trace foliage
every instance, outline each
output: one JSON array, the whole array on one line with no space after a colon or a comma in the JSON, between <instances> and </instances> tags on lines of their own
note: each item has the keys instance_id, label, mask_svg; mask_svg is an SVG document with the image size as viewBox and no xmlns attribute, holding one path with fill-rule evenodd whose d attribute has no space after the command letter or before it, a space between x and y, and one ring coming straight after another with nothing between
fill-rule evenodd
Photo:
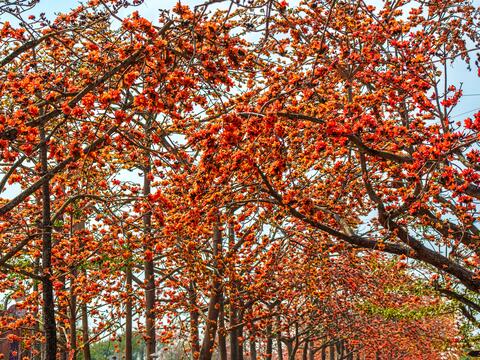
<instances>
[{"instance_id":1,"label":"foliage","mask_svg":"<svg viewBox=\"0 0 480 360\"><path fill-rule=\"evenodd\" d=\"M373 6L361 1L301 1L295 5L275 0L209 1L192 9L180 3L151 22L134 9L141 1L91 0L49 20L45 14L29 16L36 2L20 1L1 6L0 115L0 290L7 309L0 314L0 328L10 342L21 341L23 356L36 359L93 359L106 356L114 342L128 360L144 348L147 359L161 351L166 356L210 360L214 353L219 359L325 357L327 352L338 357L437 359L459 356L465 347L475 346L480 289L479 204L480 195L479 150L480 112L462 119L452 116L464 94L449 74L449 64L478 70L479 10L466 0L426 1L394 0Z\"/></svg>"}]
</instances>

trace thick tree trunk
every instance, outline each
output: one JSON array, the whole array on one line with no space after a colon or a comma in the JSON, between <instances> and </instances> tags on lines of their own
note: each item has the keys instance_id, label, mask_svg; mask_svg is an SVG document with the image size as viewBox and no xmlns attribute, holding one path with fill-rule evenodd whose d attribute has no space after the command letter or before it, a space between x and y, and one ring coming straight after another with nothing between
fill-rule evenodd
<instances>
[{"instance_id":1,"label":"thick tree trunk","mask_svg":"<svg viewBox=\"0 0 480 360\"><path fill-rule=\"evenodd\" d=\"M132 360L132 320L133 316L132 311L132 297L131 299L132 291L132 270L129 265L126 270L126 290L128 296L126 302L125 325L125 360Z\"/></svg>"},{"instance_id":2,"label":"thick tree trunk","mask_svg":"<svg viewBox=\"0 0 480 360\"><path fill-rule=\"evenodd\" d=\"M277 338L276 336L277 344L277 348L278 360L283 360L283 353L281 337L281 323L280 316L277 316Z\"/></svg>"},{"instance_id":3,"label":"thick tree trunk","mask_svg":"<svg viewBox=\"0 0 480 360\"><path fill-rule=\"evenodd\" d=\"M294 360L296 356L296 354L298 350L300 345L298 333L299 333L299 327L298 322L295 322L295 337L289 343L291 348L293 344L293 348L289 349L289 360Z\"/></svg>"},{"instance_id":4,"label":"thick tree trunk","mask_svg":"<svg viewBox=\"0 0 480 360\"><path fill-rule=\"evenodd\" d=\"M77 322L76 324L77 316L77 297L74 293L74 288L73 286L74 280L71 280L70 287L70 312L69 316L70 326L70 354L69 360L75 360L77 357ZM73 278L75 279L77 273L75 268L72 271Z\"/></svg>"},{"instance_id":5,"label":"thick tree trunk","mask_svg":"<svg viewBox=\"0 0 480 360\"><path fill-rule=\"evenodd\" d=\"M145 289L146 311L146 331L147 335L146 346L147 359L150 359L152 355L156 352L156 345L155 314L155 291L154 272L154 268L153 261L146 261L144 265L145 265L145 282L146 284Z\"/></svg>"},{"instance_id":6,"label":"thick tree trunk","mask_svg":"<svg viewBox=\"0 0 480 360\"><path fill-rule=\"evenodd\" d=\"M42 346L39 340L38 339L38 335L40 332L40 322L35 320L35 324L33 328L33 338L37 338L37 341L34 342L33 348L34 350L32 355L32 360L40 360L42 352ZM40 259L38 258L36 259L35 260L35 266L34 264L35 273L39 273L40 269ZM37 294L39 290L39 283L38 281L34 281L33 289ZM39 312L37 308L33 311L34 318L39 319ZM4 307L7 308L7 306Z\"/></svg>"},{"instance_id":7,"label":"thick tree trunk","mask_svg":"<svg viewBox=\"0 0 480 360\"><path fill-rule=\"evenodd\" d=\"M295 355L295 353L293 345L293 340L289 340L291 339L285 341L285 342L287 349L288 358L289 360L293 360Z\"/></svg>"},{"instance_id":8,"label":"thick tree trunk","mask_svg":"<svg viewBox=\"0 0 480 360\"><path fill-rule=\"evenodd\" d=\"M146 358L151 359L153 354L156 352L155 301L156 294L153 253L154 253L152 246L152 223L151 225L152 216L149 209L143 216L143 227L145 239L145 252L152 254L145 258L144 266L145 278L145 303L146 307L145 312L146 340ZM150 117L146 120L145 127L146 142L145 147L146 149L144 167L143 172L144 174L143 195L146 202L151 192L151 183L150 179L151 167L150 155L149 150L151 146L150 131L151 133L151 119Z\"/></svg>"},{"instance_id":9,"label":"thick tree trunk","mask_svg":"<svg viewBox=\"0 0 480 360\"><path fill-rule=\"evenodd\" d=\"M239 338L238 345L238 360L244 360L244 343L243 339L245 338L244 335L244 327L243 325L239 325L238 328L237 333ZM238 311L237 324L243 324L243 311L239 308Z\"/></svg>"},{"instance_id":10,"label":"thick tree trunk","mask_svg":"<svg viewBox=\"0 0 480 360\"><path fill-rule=\"evenodd\" d=\"M90 345L89 333L88 316L88 311L87 304L83 303L81 307L82 313L82 326L83 358L85 360L92 360L91 358Z\"/></svg>"},{"instance_id":11,"label":"thick tree trunk","mask_svg":"<svg viewBox=\"0 0 480 360\"><path fill-rule=\"evenodd\" d=\"M197 359L200 354L199 331L199 314L197 302L197 298L194 281L189 284L188 292L190 311L190 338L192 353L192 359Z\"/></svg>"},{"instance_id":12,"label":"thick tree trunk","mask_svg":"<svg viewBox=\"0 0 480 360\"><path fill-rule=\"evenodd\" d=\"M237 295L231 290L229 298L229 323L230 331L229 335L230 351L230 360L239 360L238 351L239 348L238 343L238 338L237 317L237 307L234 301L237 299ZM228 225L228 246L230 251L233 251L235 244L235 234L233 226L230 222ZM231 274L230 281L230 289L237 289L236 282L236 274L235 270L232 266L230 269Z\"/></svg>"},{"instance_id":13,"label":"thick tree trunk","mask_svg":"<svg viewBox=\"0 0 480 360\"><path fill-rule=\"evenodd\" d=\"M272 330L272 326L270 322L267 326L266 331L267 335L266 354L265 359L268 360L272 360L273 350L273 343Z\"/></svg>"},{"instance_id":14,"label":"thick tree trunk","mask_svg":"<svg viewBox=\"0 0 480 360\"><path fill-rule=\"evenodd\" d=\"M78 310L77 299L77 295L75 295L75 280L78 275L78 268L74 266L71 269L72 278L70 282L70 324L70 350L71 358L68 360L76 360L78 352L77 335L77 320ZM76 223L72 213L71 222L70 237L73 237L76 231L81 231L85 229L85 222L86 221L82 220ZM79 250L76 247L72 246L71 251L73 253ZM86 271L84 271L85 277L86 275ZM83 245L80 246L83 248Z\"/></svg>"},{"instance_id":15,"label":"thick tree trunk","mask_svg":"<svg viewBox=\"0 0 480 360\"><path fill-rule=\"evenodd\" d=\"M55 313L54 293L52 279L52 268L51 264L52 256L52 232L51 215L50 192L50 182L46 182L42 187L42 273L44 277L42 293L43 299L43 314L45 341L45 360L56 360L57 350L57 339ZM42 175L48 174L48 158L45 131L42 126L40 130L40 140L42 144L40 147L40 158Z\"/></svg>"},{"instance_id":16,"label":"thick tree trunk","mask_svg":"<svg viewBox=\"0 0 480 360\"><path fill-rule=\"evenodd\" d=\"M215 336L217 332L217 324L222 293L221 286L221 279L222 273L219 269L219 258L222 251L222 241L221 234L218 223L214 226L213 237L213 266L217 271L212 274L212 291L209 302L205 332L202 345L200 352L200 360L211 360L212 358Z\"/></svg>"},{"instance_id":17,"label":"thick tree trunk","mask_svg":"<svg viewBox=\"0 0 480 360\"><path fill-rule=\"evenodd\" d=\"M58 340L60 351L60 360L67 360L69 351L68 346L67 332L65 331L60 331L59 335L58 336ZM58 313L62 316L69 317L68 313L69 313L67 306L68 306L65 302L65 305L61 304L59 304L58 309ZM66 291L66 288L65 283L66 279L64 275L63 275L59 277L59 281L63 284L61 289L62 293ZM70 324L70 320L69 318L69 322Z\"/></svg>"},{"instance_id":18,"label":"thick tree trunk","mask_svg":"<svg viewBox=\"0 0 480 360\"><path fill-rule=\"evenodd\" d=\"M337 351L339 355L339 358L342 359L343 359L345 347L344 349L344 340L339 340L341 341L337 342Z\"/></svg>"},{"instance_id":19,"label":"thick tree trunk","mask_svg":"<svg viewBox=\"0 0 480 360\"><path fill-rule=\"evenodd\" d=\"M225 332L225 315L224 298L223 293L222 293L220 305L219 323L218 338L218 344L220 360L228 360L227 357L226 330Z\"/></svg>"},{"instance_id":20,"label":"thick tree trunk","mask_svg":"<svg viewBox=\"0 0 480 360\"><path fill-rule=\"evenodd\" d=\"M256 347L255 334L251 334L249 342L250 348L250 360L257 360L257 352Z\"/></svg>"},{"instance_id":21,"label":"thick tree trunk","mask_svg":"<svg viewBox=\"0 0 480 360\"><path fill-rule=\"evenodd\" d=\"M238 352L239 348L239 343L238 339L239 337L237 323L237 312L236 307L232 298L230 299L229 324L231 329L230 334L230 360L239 360L239 356Z\"/></svg>"},{"instance_id":22,"label":"thick tree trunk","mask_svg":"<svg viewBox=\"0 0 480 360\"><path fill-rule=\"evenodd\" d=\"M307 340L305 340L303 351L302 358L304 360L308 360L309 341Z\"/></svg>"}]
</instances>

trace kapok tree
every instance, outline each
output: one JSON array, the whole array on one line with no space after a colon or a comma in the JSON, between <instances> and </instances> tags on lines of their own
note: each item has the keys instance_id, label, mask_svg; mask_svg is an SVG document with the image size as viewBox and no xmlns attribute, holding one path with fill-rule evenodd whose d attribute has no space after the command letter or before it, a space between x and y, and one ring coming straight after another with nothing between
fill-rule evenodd
<instances>
[{"instance_id":1,"label":"kapok tree","mask_svg":"<svg viewBox=\"0 0 480 360\"><path fill-rule=\"evenodd\" d=\"M123 2L115 2L109 9L102 3L93 0L86 6L80 6L69 14L61 15L50 25L44 18L31 20L23 25L30 30L17 29L8 23L3 24L4 47L2 99L6 105L2 118L2 156L5 162L1 186L19 184L21 190L10 199L4 199L0 211L3 218L2 225L5 254L1 259L2 267L40 281L43 294L43 330L46 340L46 358L54 360L57 349L54 288L55 272L63 269L55 266L53 258L57 241L69 239L54 235L54 220L61 220L58 216L84 198L96 199L91 190L83 194L82 182L62 182L62 174L67 173L74 179L74 169L81 169L85 166L106 166L105 161L99 157L101 148L111 144L114 135L122 132L123 127L128 133L132 106L141 107L147 100L144 93L134 99L128 90L143 67L155 64L155 71L164 74L175 58L169 55L168 44L164 37L168 29L173 29L173 21L162 17L161 26L156 27L137 15L124 22L120 30L110 30L109 25ZM25 269L18 269L18 261L39 237L42 250ZM103 179L98 184L101 189L108 179ZM171 97L165 101L170 105L172 101ZM174 97L181 93L176 90Z\"/></svg>"},{"instance_id":2,"label":"kapok tree","mask_svg":"<svg viewBox=\"0 0 480 360\"><path fill-rule=\"evenodd\" d=\"M251 89L238 98L236 110L223 118L223 124L212 124L210 136L225 147L214 159L226 163L225 168L236 174L253 174L263 184L250 187L251 196L259 194L277 204L277 208L309 226L359 248L377 250L418 260L436 269L446 283L457 282L467 289L478 293L480 284L476 271L478 232L475 222L477 218L478 178L475 143L478 138L477 120L454 121L450 114L462 95L461 89L447 82L448 62L457 59L469 62L471 49L478 42L477 11L468 2L454 1L442 3L389 2L378 8L360 2L328 3L313 1L301 5L294 10L278 3L275 19L270 21L268 36L256 63L261 70L249 71Z\"/></svg>"}]
</instances>

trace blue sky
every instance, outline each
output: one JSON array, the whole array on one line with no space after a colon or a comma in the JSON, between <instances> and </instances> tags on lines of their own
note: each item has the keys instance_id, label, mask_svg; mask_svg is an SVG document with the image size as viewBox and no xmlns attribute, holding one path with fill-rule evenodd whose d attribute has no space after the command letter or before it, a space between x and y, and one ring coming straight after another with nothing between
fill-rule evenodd
<instances>
[{"instance_id":1,"label":"blue sky","mask_svg":"<svg viewBox=\"0 0 480 360\"><path fill-rule=\"evenodd\" d=\"M56 12L61 12L66 11L77 6L79 2L78 0L40 0L40 2L35 9L35 13L45 12L46 14L51 16ZM169 9L173 7L179 0L145 0L143 4L137 8L142 14L144 16L153 20L158 13L158 9ZM205 0L185 0L180 3L187 5L194 6L205 2Z\"/></svg>"}]
</instances>

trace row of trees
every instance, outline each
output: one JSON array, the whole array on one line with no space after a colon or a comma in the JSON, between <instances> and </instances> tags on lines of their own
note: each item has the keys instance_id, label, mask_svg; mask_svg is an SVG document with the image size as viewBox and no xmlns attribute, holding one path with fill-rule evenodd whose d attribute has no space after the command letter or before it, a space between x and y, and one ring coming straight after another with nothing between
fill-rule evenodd
<instances>
[{"instance_id":1,"label":"row of trees","mask_svg":"<svg viewBox=\"0 0 480 360\"><path fill-rule=\"evenodd\" d=\"M192 9L179 3L170 11L162 11L154 24L134 12L123 19L119 10L141 4L124 0L91 0L50 21L45 15L30 15L36 1L18 0L0 4L2 20L0 54L0 151L2 175L0 182L0 290L6 309L15 301L17 312L0 315L0 328L10 343L20 344L20 357L49 359L92 359L90 344L124 335L121 352L130 360L136 331L144 335L146 358L154 357L161 345L182 346L184 355L196 359L354 359L433 359L454 356L475 342L467 336L480 308L478 202L480 196L478 139L480 114L454 122L451 113L462 97L462 87L451 83L448 74L450 62L472 67L478 44L478 10L467 1L387 1L377 8L362 1L305 1L293 6L279 0L209 1Z\"/></svg>"}]
</instances>

